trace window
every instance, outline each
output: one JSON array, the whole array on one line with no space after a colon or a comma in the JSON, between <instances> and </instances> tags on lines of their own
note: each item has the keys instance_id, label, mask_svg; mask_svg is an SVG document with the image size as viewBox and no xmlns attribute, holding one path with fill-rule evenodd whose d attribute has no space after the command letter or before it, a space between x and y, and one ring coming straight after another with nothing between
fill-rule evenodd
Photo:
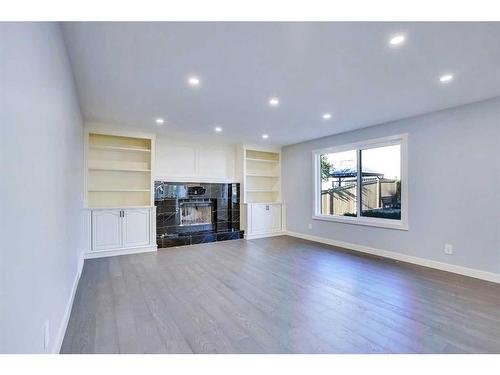
<instances>
[{"instance_id":1,"label":"window","mask_svg":"<svg viewBox=\"0 0 500 375\"><path fill-rule=\"evenodd\" d=\"M322 177L321 180L321 214L326 215L349 216L357 216L357 153L355 149L347 151L321 154L320 157Z\"/></svg>"},{"instance_id":2,"label":"window","mask_svg":"<svg viewBox=\"0 0 500 375\"><path fill-rule=\"evenodd\" d=\"M406 159L407 135L400 135L353 144L314 151L313 155L315 187L314 200L314 219L337 221L354 224L368 225L399 229L407 229L407 198Z\"/></svg>"}]
</instances>

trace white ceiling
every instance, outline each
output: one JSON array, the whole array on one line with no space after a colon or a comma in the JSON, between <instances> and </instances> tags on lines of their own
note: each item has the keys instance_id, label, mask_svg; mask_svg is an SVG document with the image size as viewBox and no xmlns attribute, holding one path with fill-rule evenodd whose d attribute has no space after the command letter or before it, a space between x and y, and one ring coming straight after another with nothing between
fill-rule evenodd
<instances>
[{"instance_id":1,"label":"white ceiling","mask_svg":"<svg viewBox=\"0 0 500 375\"><path fill-rule=\"evenodd\" d=\"M65 23L63 29L73 67L85 120L137 127L178 137L183 136L235 142L262 142L285 145L476 101L500 95L500 23L378 23ZM393 49L388 44L389 37L402 32L407 38L404 45ZM195 74L201 78L201 86L196 90L186 84L189 74ZM438 76L450 72L456 77L451 83L441 84ZM278 96L281 102L279 108L269 108L268 101L271 96ZM321 116L325 112L333 113L331 121L324 121ZM160 126L154 123L156 117L165 117L165 124ZM218 124L224 131L216 134L213 129ZM260 139L263 133L270 134L267 142Z\"/></svg>"}]
</instances>

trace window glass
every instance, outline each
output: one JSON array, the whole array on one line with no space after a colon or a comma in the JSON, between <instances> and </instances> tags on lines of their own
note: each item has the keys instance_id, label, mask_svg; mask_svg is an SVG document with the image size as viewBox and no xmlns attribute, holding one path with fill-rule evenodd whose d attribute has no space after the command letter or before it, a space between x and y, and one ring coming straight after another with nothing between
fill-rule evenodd
<instances>
[{"instance_id":1,"label":"window glass","mask_svg":"<svg viewBox=\"0 0 500 375\"><path fill-rule=\"evenodd\" d=\"M401 220L401 173L400 144L389 146L365 149L361 150L361 168L362 172L361 181L361 216L397 220Z\"/></svg>"},{"instance_id":2,"label":"window glass","mask_svg":"<svg viewBox=\"0 0 500 375\"><path fill-rule=\"evenodd\" d=\"M346 216L357 216L357 153L355 149L350 151L331 153L320 155L321 181L321 214L325 215Z\"/></svg>"}]
</instances>

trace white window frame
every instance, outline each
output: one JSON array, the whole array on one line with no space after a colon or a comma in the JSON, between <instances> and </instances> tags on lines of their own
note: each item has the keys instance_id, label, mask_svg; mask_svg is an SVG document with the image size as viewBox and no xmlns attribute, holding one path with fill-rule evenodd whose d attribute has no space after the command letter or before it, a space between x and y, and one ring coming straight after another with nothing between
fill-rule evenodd
<instances>
[{"instance_id":1,"label":"white window frame","mask_svg":"<svg viewBox=\"0 0 500 375\"><path fill-rule=\"evenodd\" d=\"M320 220L385 228L403 230L409 230L408 219L408 161L407 157L408 151L408 134L399 134L375 139L316 150L312 150L314 191L313 194L313 220ZM359 172L361 164L361 151L372 148L396 145L400 145L401 179L401 220L367 217L361 216L361 199L359 199L359 192L361 188L361 184L362 176ZM321 213L321 184L320 155L324 154L348 151L355 150L357 157L357 168L358 172L357 183L357 217L344 216L324 214Z\"/></svg>"}]
</instances>

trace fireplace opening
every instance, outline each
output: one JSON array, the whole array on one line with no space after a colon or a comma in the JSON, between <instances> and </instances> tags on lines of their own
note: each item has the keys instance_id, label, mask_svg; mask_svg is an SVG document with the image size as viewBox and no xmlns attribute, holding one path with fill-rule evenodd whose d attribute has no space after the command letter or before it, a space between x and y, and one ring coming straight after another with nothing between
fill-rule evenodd
<instances>
[{"instance_id":1,"label":"fireplace opening","mask_svg":"<svg viewBox=\"0 0 500 375\"><path fill-rule=\"evenodd\" d=\"M180 203L180 226L203 225L212 224L212 202L188 202L190 201Z\"/></svg>"}]
</instances>

